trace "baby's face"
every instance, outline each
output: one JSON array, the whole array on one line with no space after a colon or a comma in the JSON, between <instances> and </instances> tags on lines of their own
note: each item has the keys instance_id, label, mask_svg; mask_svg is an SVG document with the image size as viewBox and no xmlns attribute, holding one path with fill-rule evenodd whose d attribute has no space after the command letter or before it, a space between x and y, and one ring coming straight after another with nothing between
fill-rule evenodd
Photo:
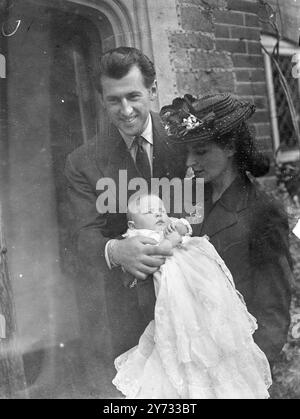
<instances>
[{"instance_id":1,"label":"baby's face","mask_svg":"<svg viewBox=\"0 0 300 419\"><path fill-rule=\"evenodd\" d=\"M163 202L157 197L152 196L148 196L141 199L138 207L138 211L132 214L132 220L136 229L146 229L156 231L162 231L170 222L170 220L165 209Z\"/></svg>"}]
</instances>

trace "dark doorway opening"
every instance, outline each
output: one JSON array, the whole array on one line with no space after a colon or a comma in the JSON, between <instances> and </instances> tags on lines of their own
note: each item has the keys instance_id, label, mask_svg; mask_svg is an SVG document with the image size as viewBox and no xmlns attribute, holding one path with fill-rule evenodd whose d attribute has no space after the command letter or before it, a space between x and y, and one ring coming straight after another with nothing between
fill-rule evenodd
<instances>
[{"instance_id":1,"label":"dark doorway opening","mask_svg":"<svg viewBox=\"0 0 300 419\"><path fill-rule=\"evenodd\" d=\"M9 9L9 19L21 21L20 27L12 37L7 38L8 77L5 86L7 93L5 111L1 116L2 130L1 147L6 146L1 158L7 180L5 203L7 207L7 236L10 267L14 281L14 292L19 334L18 338L25 365L25 370L32 397L53 398L63 398L90 397L89 383L101 394L105 367L97 365L94 383L83 382L83 367L80 363L78 313L74 289L74 279L76 275L75 262L71 252L69 225L72 221L68 210L64 172L66 156L83 143L91 140L101 124L101 109L93 84L93 72L102 52L102 34L111 39L112 30L107 18L86 7L67 1L53 0L14 0ZM105 384L106 393L97 395L106 398L110 390Z\"/></svg>"}]
</instances>

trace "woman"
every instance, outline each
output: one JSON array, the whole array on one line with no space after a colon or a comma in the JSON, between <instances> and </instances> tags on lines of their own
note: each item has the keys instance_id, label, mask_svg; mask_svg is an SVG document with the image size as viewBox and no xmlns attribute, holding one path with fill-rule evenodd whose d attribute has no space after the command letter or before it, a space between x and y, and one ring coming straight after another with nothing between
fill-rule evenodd
<instances>
[{"instance_id":1,"label":"woman","mask_svg":"<svg viewBox=\"0 0 300 419\"><path fill-rule=\"evenodd\" d=\"M255 108L252 104L239 100L228 94L213 94L196 99L189 95L174 100L172 105L164 107L160 112L168 133L170 144L187 150L187 166L192 167L196 177L204 178L205 185L204 222L194 227L194 235L199 236L208 235L212 243L232 273L237 288L244 296L249 312L257 318L259 328L254 337L256 342L264 352L271 364L276 360L286 341L290 320L289 310L291 297L290 285L292 276L288 239L289 232L287 218L277 202L270 199L252 178L265 175L269 169L269 161L256 149L253 137L246 122L255 113Z\"/></svg>"}]
</instances>

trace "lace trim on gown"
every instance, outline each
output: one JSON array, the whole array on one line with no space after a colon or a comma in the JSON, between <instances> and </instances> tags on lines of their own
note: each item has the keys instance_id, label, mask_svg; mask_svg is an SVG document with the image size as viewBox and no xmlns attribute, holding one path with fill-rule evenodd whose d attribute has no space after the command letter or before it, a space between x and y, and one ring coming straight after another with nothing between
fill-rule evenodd
<instances>
[{"instance_id":1,"label":"lace trim on gown","mask_svg":"<svg viewBox=\"0 0 300 419\"><path fill-rule=\"evenodd\" d=\"M167 260L155 277L156 296L155 321L151 322L140 339L139 345L119 357L115 363L118 373L114 380L114 384L128 398L227 398L268 398L268 389L272 383L269 365L265 356L254 342L252 336L257 327L256 319L248 312L242 296L237 292L230 272L212 245L205 238L191 238L179 249L174 249L174 256Z\"/></svg>"}]
</instances>

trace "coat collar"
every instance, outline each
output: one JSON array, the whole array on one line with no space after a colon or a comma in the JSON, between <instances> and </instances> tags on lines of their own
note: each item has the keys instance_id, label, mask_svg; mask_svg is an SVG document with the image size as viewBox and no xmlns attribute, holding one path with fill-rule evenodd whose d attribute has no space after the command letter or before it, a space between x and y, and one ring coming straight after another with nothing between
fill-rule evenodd
<instances>
[{"instance_id":1,"label":"coat collar","mask_svg":"<svg viewBox=\"0 0 300 419\"><path fill-rule=\"evenodd\" d=\"M247 208L249 200L249 185L251 184L248 178L240 176L239 175L224 193L220 199L212 207L211 200L211 189L209 185L206 186L205 195L205 207L204 222L200 225L194 227L194 235L207 235L211 237L224 230L234 225L238 222L238 213L244 209Z\"/></svg>"},{"instance_id":2,"label":"coat collar","mask_svg":"<svg viewBox=\"0 0 300 419\"><path fill-rule=\"evenodd\" d=\"M248 203L248 189L249 189L248 185L250 182L248 178L243 176L238 176L222 195L219 201L219 204L224 207L227 211L232 212L238 212L246 208Z\"/></svg>"},{"instance_id":3,"label":"coat collar","mask_svg":"<svg viewBox=\"0 0 300 419\"><path fill-rule=\"evenodd\" d=\"M119 132L115 126L111 125L109 129L109 133L107 137L106 146L104 153L108 155L107 164L105 168L105 174L110 176L115 177L115 174L121 170L127 170L129 180L130 179L139 175L132 158L129 150L124 140Z\"/></svg>"}]
</instances>

